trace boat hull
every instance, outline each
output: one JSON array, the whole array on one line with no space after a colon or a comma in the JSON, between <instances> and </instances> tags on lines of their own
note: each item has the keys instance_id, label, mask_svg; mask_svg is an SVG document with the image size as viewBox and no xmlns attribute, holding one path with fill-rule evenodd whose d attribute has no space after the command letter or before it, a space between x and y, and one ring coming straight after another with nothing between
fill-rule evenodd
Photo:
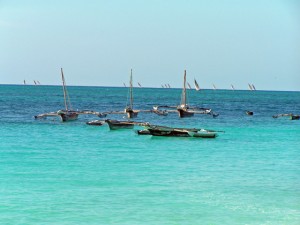
<instances>
[{"instance_id":1,"label":"boat hull","mask_svg":"<svg viewBox=\"0 0 300 225\"><path fill-rule=\"evenodd\" d=\"M192 112L190 112L184 109L177 109L179 117L182 118L186 117L190 117L194 116L194 113Z\"/></svg>"},{"instance_id":2,"label":"boat hull","mask_svg":"<svg viewBox=\"0 0 300 225\"><path fill-rule=\"evenodd\" d=\"M68 113L60 113L59 115L61 119L62 122L65 122L74 121L78 119L78 114L76 113L70 112L66 112Z\"/></svg>"},{"instance_id":3,"label":"boat hull","mask_svg":"<svg viewBox=\"0 0 300 225\"><path fill-rule=\"evenodd\" d=\"M201 131L197 132L188 132L188 133L191 137L202 138L216 138L218 136L217 133L213 132L204 131Z\"/></svg>"},{"instance_id":4,"label":"boat hull","mask_svg":"<svg viewBox=\"0 0 300 225\"><path fill-rule=\"evenodd\" d=\"M151 135L154 136L158 136L175 137L189 137L189 136L188 132L183 131L165 130L152 129L148 129Z\"/></svg>"},{"instance_id":5,"label":"boat hull","mask_svg":"<svg viewBox=\"0 0 300 225\"><path fill-rule=\"evenodd\" d=\"M109 126L110 130L128 129L132 129L134 128L134 124L132 122L112 120L107 120L105 121Z\"/></svg>"},{"instance_id":6,"label":"boat hull","mask_svg":"<svg viewBox=\"0 0 300 225\"><path fill-rule=\"evenodd\" d=\"M133 110L126 110L127 118L136 118L138 116L138 112L137 112Z\"/></svg>"},{"instance_id":7,"label":"boat hull","mask_svg":"<svg viewBox=\"0 0 300 225\"><path fill-rule=\"evenodd\" d=\"M94 120L92 121L86 122L87 125L100 126L101 126L106 122L104 121L98 120Z\"/></svg>"}]
</instances>

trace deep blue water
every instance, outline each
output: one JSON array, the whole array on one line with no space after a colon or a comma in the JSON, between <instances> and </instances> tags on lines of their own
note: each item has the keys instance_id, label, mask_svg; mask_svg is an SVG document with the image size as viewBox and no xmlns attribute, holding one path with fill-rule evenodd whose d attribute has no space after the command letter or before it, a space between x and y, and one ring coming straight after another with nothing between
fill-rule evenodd
<instances>
[{"instance_id":1,"label":"deep blue water","mask_svg":"<svg viewBox=\"0 0 300 225\"><path fill-rule=\"evenodd\" d=\"M132 130L118 131L110 131L106 125L99 127L88 126L84 122L98 118L94 116L81 116L77 122L61 123L58 119L34 120L33 116L45 112L56 111L63 108L63 99L62 88L58 86L24 86L0 85L0 92L0 224L300 224L300 121L283 118L273 119L272 115L283 113L300 114L300 92L205 90L198 91L188 89L188 98L191 105L211 108L220 115L216 118L206 115L196 115L191 118L179 119L176 113L161 117L154 114L140 113L137 120L164 125L213 129L226 131L215 139L177 138L138 136ZM126 105L128 89L124 88L100 87L68 87L73 107L80 110L87 109L98 111L123 110ZM134 93L134 105L136 109L149 109L154 105L179 105L181 89L165 89L135 88ZM254 116L246 116L245 110L254 111ZM110 118L123 119L121 115L115 115Z\"/></svg>"}]
</instances>

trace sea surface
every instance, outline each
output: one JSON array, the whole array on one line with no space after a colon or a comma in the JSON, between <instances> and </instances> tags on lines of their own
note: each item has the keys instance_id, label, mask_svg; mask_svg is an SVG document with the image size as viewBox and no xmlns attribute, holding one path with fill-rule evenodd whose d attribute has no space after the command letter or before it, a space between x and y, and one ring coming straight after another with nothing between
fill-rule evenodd
<instances>
[{"instance_id":1,"label":"sea surface","mask_svg":"<svg viewBox=\"0 0 300 225\"><path fill-rule=\"evenodd\" d=\"M57 119L35 120L33 116L42 113L56 111L63 108L63 94L61 86L28 86L0 85L0 224L8 225L13 224L84 224L167 225L260 224L300 224L300 120L291 120L286 117L274 119L272 115L283 113L291 113L300 114L300 92L205 90L198 91L188 90L188 104L211 108L220 115L216 118L206 115L196 115L190 118L178 118L177 114L170 114L164 117L149 113L140 113L136 120L149 122L154 124L181 127L204 128L222 131L216 139L157 137L135 135L134 130L110 131L107 124L99 127L86 125L86 121L99 119L95 116L80 116L78 121L63 123ZM68 87L73 108L80 110L87 109L99 111L123 110L126 105L128 90L124 88L102 87L72 87ZM181 89L134 88L134 109L150 109L155 105L179 105ZM245 110L254 111L254 116L246 116ZM124 119L122 115L115 115L107 118Z\"/></svg>"}]
</instances>

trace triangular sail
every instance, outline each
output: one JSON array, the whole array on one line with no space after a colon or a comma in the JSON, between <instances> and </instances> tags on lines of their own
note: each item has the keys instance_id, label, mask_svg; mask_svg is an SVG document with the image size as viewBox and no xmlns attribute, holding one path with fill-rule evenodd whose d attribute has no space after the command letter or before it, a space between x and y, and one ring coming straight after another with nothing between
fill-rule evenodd
<instances>
[{"instance_id":1,"label":"triangular sail","mask_svg":"<svg viewBox=\"0 0 300 225\"><path fill-rule=\"evenodd\" d=\"M252 89L255 90L257 89L255 87L253 83L252 85Z\"/></svg>"},{"instance_id":2,"label":"triangular sail","mask_svg":"<svg viewBox=\"0 0 300 225\"><path fill-rule=\"evenodd\" d=\"M66 84L63 72L63 69L61 68L62 81L63 85L64 101L66 111L71 110L72 110L72 108L69 96L67 91Z\"/></svg>"},{"instance_id":3,"label":"triangular sail","mask_svg":"<svg viewBox=\"0 0 300 225\"><path fill-rule=\"evenodd\" d=\"M233 90L235 90L234 86L231 84L232 91Z\"/></svg>"},{"instance_id":4,"label":"triangular sail","mask_svg":"<svg viewBox=\"0 0 300 225\"><path fill-rule=\"evenodd\" d=\"M190 84L189 83L188 81L187 84L190 90L191 89L192 89Z\"/></svg>"},{"instance_id":5,"label":"triangular sail","mask_svg":"<svg viewBox=\"0 0 300 225\"><path fill-rule=\"evenodd\" d=\"M200 88L195 78L194 80L195 88L198 92L200 89Z\"/></svg>"},{"instance_id":6,"label":"triangular sail","mask_svg":"<svg viewBox=\"0 0 300 225\"><path fill-rule=\"evenodd\" d=\"M186 69L184 72L184 80L182 93L181 100L181 106L185 107L186 105Z\"/></svg>"},{"instance_id":7,"label":"triangular sail","mask_svg":"<svg viewBox=\"0 0 300 225\"><path fill-rule=\"evenodd\" d=\"M253 91L253 87L248 83L249 90L252 91Z\"/></svg>"},{"instance_id":8,"label":"triangular sail","mask_svg":"<svg viewBox=\"0 0 300 225\"><path fill-rule=\"evenodd\" d=\"M133 108L133 92L132 88L133 90L132 76L132 70L131 68L130 81L130 85L129 89L130 91L130 105L129 105L132 110Z\"/></svg>"},{"instance_id":9,"label":"triangular sail","mask_svg":"<svg viewBox=\"0 0 300 225\"><path fill-rule=\"evenodd\" d=\"M215 90L217 90L216 86L213 84L214 91Z\"/></svg>"}]
</instances>

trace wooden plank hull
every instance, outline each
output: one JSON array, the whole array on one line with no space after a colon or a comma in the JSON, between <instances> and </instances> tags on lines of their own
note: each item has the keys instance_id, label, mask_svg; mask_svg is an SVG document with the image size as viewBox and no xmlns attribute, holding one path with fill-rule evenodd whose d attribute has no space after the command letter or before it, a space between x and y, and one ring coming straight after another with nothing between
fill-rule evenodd
<instances>
[{"instance_id":1,"label":"wooden plank hull","mask_svg":"<svg viewBox=\"0 0 300 225\"><path fill-rule=\"evenodd\" d=\"M134 125L134 123L125 121L109 120L104 121L107 122L109 126L110 130L126 129L133 129Z\"/></svg>"},{"instance_id":2,"label":"wooden plank hull","mask_svg":"<svg viewBox=\"0 0 300 225\"><path fill-rule=\"evenodd\" d=\"M177 109L179 117L182 118L186 117L190 117L194 116L194 113L192 112L188 112L187 110L181 109Z\"/></svg>"},{"instance_id":3,"label":"wooden plank hull","mask_svg":"<svg viewBox=\"0 0 300 225\"><path fill-rule=\"evenodd\" d=\"M135 111L131 109L126 109L125 111L128 119L129 118L136 118L138 115L138 111Z\"/></svg>"},{"instance_id":4,"label":"wooden plank hull","mask_svg":"<svg viewBox=\"0 0 300 225\"><path fill-rule=\"evenodd\" d=\"M66 112L68 113L60 113L59 115L61 119L62 122L65 122L74 121L78 119L78 114L76 113L70 112Z\"/></svg>"},{"instance_id":5,"label":"wooden plank hull","mask_svg":"<svg viewBox=\"0 0 300 225\"><path fill-rule=\"evenodd\" d=\"M218 136L217 133L213 132L203 131L200 131L196 132L191 132L187 133L192 137L203 138L216 138Z\"/></svg>"},{"instance_id":6,"label":"wooden plank hull","mask_svg":"<svg viewBox=\"0 0 300 225\"><path fill-rule=\"evenodd\" d=\"M180 131L168 130L170 131L164 130L152 129L148 129L151 135L154 136L159 136L176 137L189 137L189 136L188 132L184 131Z\"/></svg>"}]
</instances>

